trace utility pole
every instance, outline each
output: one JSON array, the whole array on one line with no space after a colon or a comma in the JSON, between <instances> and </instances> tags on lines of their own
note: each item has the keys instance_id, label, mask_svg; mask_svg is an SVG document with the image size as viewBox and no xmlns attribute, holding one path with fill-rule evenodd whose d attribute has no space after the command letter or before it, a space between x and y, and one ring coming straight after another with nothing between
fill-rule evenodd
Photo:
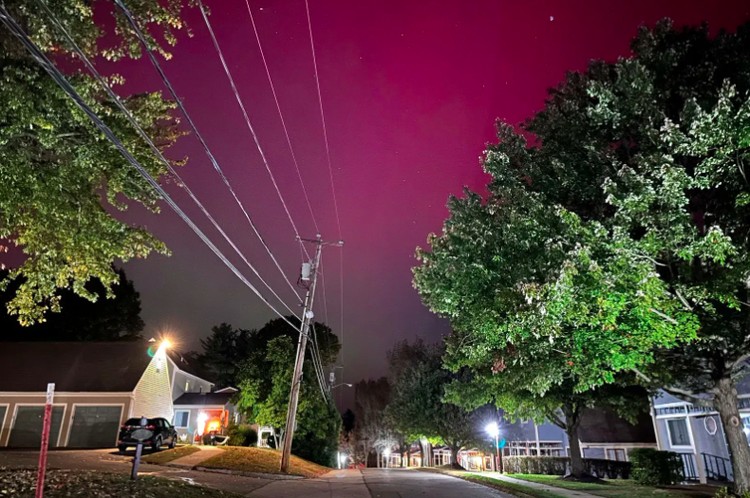
<instances>
[{"instance_id":1,"label":"utility pole","mask_svg":"<svg viewBox=\"0 0 750 498\"><path fill-rule=\"evenodd\" d=\"M316 250L314 260L302 265L301 282L313 280L307 287L304 303L303 311L294 369L291 384L285 430L283 441L280 469L281 473L288 473L291 453L292 442L296 424L296 419L299 395L302 380L304 360L310 323L314 316L312 309L314 300L319 266L322 248L325 245L342 247L344 241L330 242L324 242L318 233L315 239L298 239L302 242L308 242L316 244Z\"/></svg>"}]
</instances>

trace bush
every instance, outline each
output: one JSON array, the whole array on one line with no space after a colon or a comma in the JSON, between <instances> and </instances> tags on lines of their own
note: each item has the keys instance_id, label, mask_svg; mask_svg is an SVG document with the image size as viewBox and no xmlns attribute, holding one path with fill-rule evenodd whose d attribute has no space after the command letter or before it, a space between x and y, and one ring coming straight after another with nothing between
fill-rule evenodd
<instances>
[{"instance_id":1,"label":"bush","mask_svg":"<svg viewBox=\"0 0 750 498\"><path fill-rule=\"evenodd\" d=\"M727 487L723 487L718 490L714 496L714 498L737 498L735 497L744 498L750 498L750 492L745 492L740 495L733 494Z\"/></svg>"},{"instance_id":2,"label":"bush","mask_svg":"<svg viewBox=\"0 0 750 498\"><path fill-rule=\"evenodd\" d=\"M625 461L620 461L604 459L583 459L585 467L587 473L598 478L618 479L627 479L630 477L632 466L631 462Z\"/></svg>"},{"instance_id":3,"label":"bush","mask_svg":"<svg viewBox=\"0 0 750 498\"><path fill-rule=\"evenodd\" d=\"M242 424L236 425L232 424L227 430L227 434L229 438L228 444L232 446L253 446L257 444L258 438L257 432L249 424Z\"/></svg>"},{"instance_id":4,"label":"bush","mask_svg":"<svg viewBox=\"0 0 750 498\"><path fill-rule=\"evenodd\" d=\"M569 458L565 457L537 456L505 456L503 459L503 468L506 473L540 474L549 475L565 475L569 464Z\"/></svg>"},{"instance_id":5,"label":"bush","mask_svg":"<svg viewBox=\"0 0 750 498\"><path fill-rule=\"evenodd\" d=\"M683 466L681 458L679 454L667 451L661 451L650 448L637 448L630 451L630 460L632 464L632 476L635 481L640 484L653 486L660 485L668 485L680 482L683 478L682 472Z\"/></svg>"}]
</instances>

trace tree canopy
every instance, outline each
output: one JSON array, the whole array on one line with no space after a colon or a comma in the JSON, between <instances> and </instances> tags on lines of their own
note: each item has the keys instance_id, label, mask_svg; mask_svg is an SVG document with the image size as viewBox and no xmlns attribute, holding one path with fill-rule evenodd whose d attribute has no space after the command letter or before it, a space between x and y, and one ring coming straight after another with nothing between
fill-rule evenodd
<instances>
[{"instance_id":1,"label":"tree canopy","mask_svg":"<svg viewBox=\"0 0 750 498\"><path fill-rule=\"evenodd\" d=\"M78 295L93 301L100 296L87 286L93 278L101 282L109 298L121 278L112 268L113 263L146 256L154 251L167 254L167 247L145 229L122 221L112 214L137 204L155 212L159 210L159 197L25 50L7 29L0 32L0 239L9 240L20 248L25 260L0 283L6 289L12 280L17 282L15 296L7 304L8 312L25 325L43 321L45 310L59 311L61 303L59 289L69 289ZM30 1L9 0L4 5L40 47L68 70L70 81L91 107L107 124L153 177L163 179L168 169L150 151L92 76L81 71L67 43L50 18ZM94 20L92 2L84 0L61 0L49 6L62 25L70 31L88 56L101 56L111 59L140 57L140 47L117 9L111 9L115 22L98 24ZM178 127L178 120L172 114L173 104L156 92L128 96L122 100L138 122L160 148L166 150L183 134ZM139 0L127 3L135 18L143 25L152 44L163 55L169 56L167 48L176 41L176 32L186 27L180 17L183 1ZM113 86L123 81L117 74L108 78Z\"/></svg>"},{"instance_id":2,"label":"tree canopy","mask_svg":"<svg viewBox=\"0 0 750 498\"><path fill-rule=\"evenodd\" d=\"M269 322L261 329L249 331L246 336L247 354L240 364L236 377L240 391L238 395L238 407L246 412L252 421L262 426L271 426L280 431L286 422L286 415L299 331L280 318ZM293 454L327 465L333 465L335 457L341 423L341 418L330 399L323 396L318 385L309 347L305 359L297 416L297 426L292 448ZM326 325L315 322L314 328L323 369L331 365L341 349L338 339ZM286 317L293 323L300 323L295 317Z\"/></svg>"},{"instance_id":3,"label":"tree canopy","mask_svg":"<svg viewBox=\"0 0 750 498\"><path fill-rule=\"evenodd\" d=\"M570 394L594 393L632 373L654 385L677 387L696 373L706 380L698 387L714 395L725 426L737 417L736 398L724 404L737 377L743 374L748 350L748 245L750 197L745 167L750 151L750 59L750 24L711 38L707 27L676 29L666 20L652 29L642 28L632 44L633 56L610 63L594 61L584 73L570 73L559 87L552 90L543 110L519 127L498 123L498 143L487 148L482 165L492 177L486 197L471 192L449 201L450 216L441 235L430 237L430 251L419 251L414 282L427 306L451 319L455 329L446 360L453 369L469 368L484 386L507 398L508 372L524 374L526 390L542 403L561 388ZM750 461L746 440L734 423L727 433L734 460L738 490L748 490Z\"/></svg>"}]
</instances>

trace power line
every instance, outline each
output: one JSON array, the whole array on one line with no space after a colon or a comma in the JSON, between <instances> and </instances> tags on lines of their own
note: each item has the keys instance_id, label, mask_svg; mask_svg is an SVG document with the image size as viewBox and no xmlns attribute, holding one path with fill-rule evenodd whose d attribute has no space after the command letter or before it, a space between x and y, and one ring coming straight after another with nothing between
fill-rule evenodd
<instances>
[{"instance_id":1,"label":"power line","mask_svg":"<svg viewBox=\"0 0 750 498\"><path fill-rule=\"evenodd\" d=\"M323 107L321 91L320 89L319 76L315 51L310 13L308 0L305 0L305 5L307 17L313 63L314 67L314 72L317 91L323 131L326 155L331 186L334 208L339 236L340 239L342 236L340 219L332 171L332 167L327 129Z\"/></svg>"},{"instance_id":2,"label":"power line","mask_svg":"<svg viewBox=\"0 0 750 498\"><path fill-rule=\"evenodd\" d=\"M198 4L215 49L223 67L225 73L229 81L232 91L241 110L246 124L252 136L268 174L285 211L296 236L299 237L299 232L272 172L270 166L261 146L257 135L252 125L242 99L238 91L230 70L229 69L204 7L202 0L198 0Z\"/></svg>"},{"instance_id":3,"label":"power line","mask_svg":"<svg viewBox=\"0 0 750 498\"><path fill-rule=\"evenodd\" d=\"M229 190L255 234L273 261L276 267L293 292L301 302L301 298L292 284L284 272L267 244L261 235L241 201L235 192L220 166L211 151L202 135L193 121L153 53L140 28L127 7L122 0L114 0L116 5L120 8L144 49L152 64L188 122L191 128L200 142L206 154L225 185Z\"/></svg>"},{"instance_id":4,"label":"power line","mask_svg":"<svg viewBox=\"0 0 750 498\"><path fill-rule=\"evenodd\" d=\"M322 124L327 162L335 213L339 237L342 238L341 224L332 170L329 141L323 106L315 49L309 4L308 0L305 0L305 5L312 56L314 68L314 72ZM344 268L343 249L340 256L340 325L341 345L342 367L342 378L343 380L344 338Z\"/></svg>"},{"instance_id":5,"label":"power line","mask_svg":"<svg viewBox=\"0 0 750 498\"><path fill-rule=\"evenodd\" d=\"M32 56L63 90L89 118L94 124L115 146L122 155L161 196L170 207L238 278L259 297L261 301L285 321L294 327L292 323L271 304L262 295L226 257L187 215L128 150L112 131L85 102L60 71L35 44L9 13L4 4L0 3L0 19L21 42Z\"/></svg>"},{"instance_id":6,"label":"power line","mask_svg":"<svg viewBox=\"0 0 750 498\"><path fill-rule=\"evenodd\" d=\"M245 0L248 12L265 70L276 106L288 146L303 192L316 232L320 233L308 193L304 183L302 177L296 156L293 149L289 133L287 129L275 88L265 56L257 28L254 19L250 5L249 0Z\"/></svg>"},{"instance_id":7,"label":"power line","mask_svg":"<svg viewBox=\"0 0 750 498\"><path fill-rule=\"evenodd\" d=\"M75 52L90 72L105 90L111 99L123 113L129 122L153 152L178 181L194 202L244 262L271 293L295 316L296 314L263 278L256 269L247 259L191 190L187 184L169 162L136 120L132 114L125 106L93 64L73 38L69 32L50 9L43 0L37 0L57 28L64 36Z\"/></svg>"}]
</instances>

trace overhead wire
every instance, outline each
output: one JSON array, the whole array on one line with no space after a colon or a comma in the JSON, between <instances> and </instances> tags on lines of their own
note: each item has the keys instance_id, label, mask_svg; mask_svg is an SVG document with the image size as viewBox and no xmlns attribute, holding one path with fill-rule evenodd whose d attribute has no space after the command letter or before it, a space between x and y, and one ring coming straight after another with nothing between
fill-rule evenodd
<instances>
[{"instance_id":1,"label":"overhead wire","mask_svg":"<svg viewBox=\"0 0 750 498\"><path fill-rule=\"evenodd\" d=\"M44 0L37 0L52 22L63 35L75 53L117 106L123 113L128 121L157 157L166 167L171 174L178 180L180 185L226 241L262 283L284 306L292 315L297 316L296 312L292 310L267 282L239 249L193 192L187 184L140 125L118 96L113 90L111 86L96 68L61 22L49 8Z\"/></svg>"},{"instance_id":2,"label":"overhead wire","mask_svg":"<svg viewBox=\"0 0 750 498\"><path fill-rule=\"evenodd\" d=\"M114 145L120 153L159 194L170 207L212 251L262 302L287 323L294 325L267 300L258 290L226 257L221 251L190 218L128 150L120 140L83 99L62 73L30 38L8 11L4 4L0 3L0 20L23 45L30 54L61 88L89 118L93 123Z\"/></svg>"},{"instance_id":3,"label":"overhead wire","mask_svg":"<svg viewBox=\"0 0 750 498\"><path fill-rule=\"evenodd\" d=\"M296 236L300 237L299 232L270 167L268 160L262 148L258 137L252 124L242 99L238 91L233 77L224 57L223 53L214 32L203 4L202 0L198 0L198 4L203 18L224 71L228 79L234 96L242 112L246 124L251 135L279 199ZM122 0L116 0L118 3Z\"/></svg>"},{"instance_id":4,"label":"overhead wire","mask_svg":"<svg viewBox=\"0 0 750 498\"><path fill-rule=\"evenodd\" d=\"M281 275L301 303L301 298L293 285L284 272L276 258L264 239L223 171L204 138L198 129L167 76L154 54L137 22L123 0L113 0L122 12L145 51L151 63L155 68L168 91L187 120L193 132L198 139L211 163L243 213L248 223L277 268Z\"/></svg>"},{"instance_id":5,"label":"overhead wire","mask_svg":"<svg viewBox=\"0 0 750 498\"><path fill-rule=\"evenodd\" d=\"M309 196L303 180L296 156L281 108L274 84L255 22L250 5L249 0L245 0L252 27L271 90L284 133L294 166L298 176L302 189L316 232L320 232L313 210Z\"/></svg>"},{"instance_id":6,"label":"overhead wire","mask_svg":"<svg viewBox=\"0 0 750 498\"><path fill-rule=\"evenodd\" d=\"M330 153L330 148L321 92L320 83L311 18L309 5L309 1L305 0L305 5L310 43L320 112L325 146L325 150L335 214L339 236L339 239L342 239L341 223L332 169L332 163ZM340 296L340 324L342 371L342 381L344 377L344 339L345 335L344 320L344 258L343 249L340 252L339 284Z\"/></svg>"}]
</instances>

